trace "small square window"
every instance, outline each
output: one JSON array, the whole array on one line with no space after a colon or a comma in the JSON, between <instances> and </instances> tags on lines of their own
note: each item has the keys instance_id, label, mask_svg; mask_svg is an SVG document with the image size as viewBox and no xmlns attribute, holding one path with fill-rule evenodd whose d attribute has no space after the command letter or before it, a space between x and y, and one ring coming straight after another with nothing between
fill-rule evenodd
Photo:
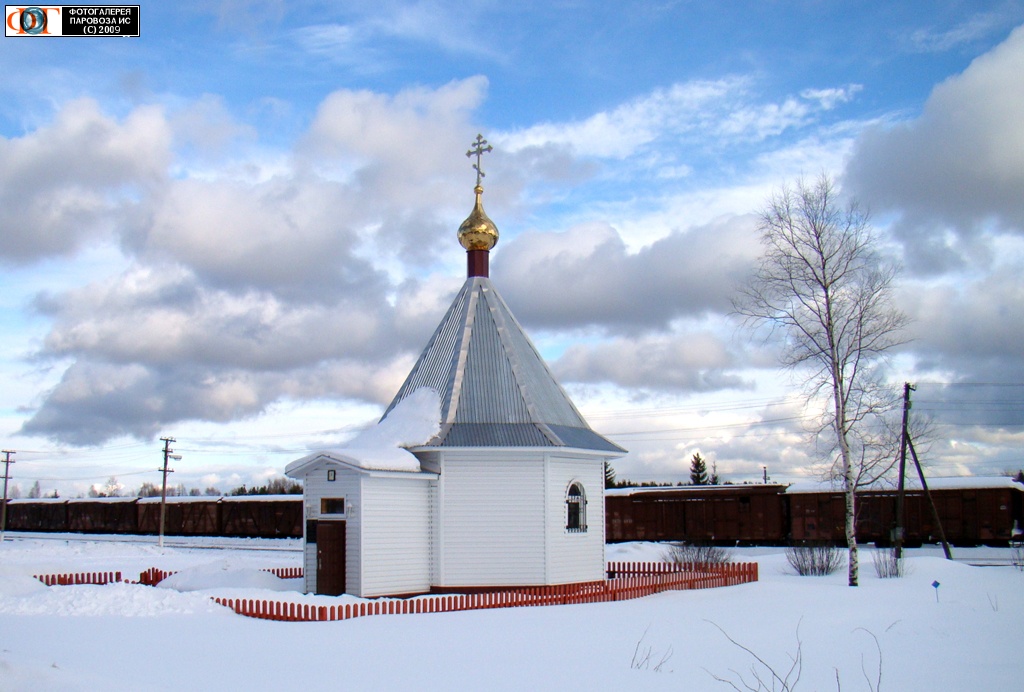
<instances>
[{"instance_id":1,"label":"small square window","mask_svg":"<svg viewBox=\"0 0 1024 692\"><path fill-rule=\"evenodd\" d=\"M321 498L321 515L332 514L342 515L345 514L345 498Z\"/></svg>"},{"instance_id":2,"label":"small square window","mask_svg":"<svg viewBox=\"0 0 1024 692\"><path fill-rule=\"evenodd\" d=\"M336 480L336 470L334 469L329 469L327 472L327 481L332 482Z\"/></svg>"}]
</instances>

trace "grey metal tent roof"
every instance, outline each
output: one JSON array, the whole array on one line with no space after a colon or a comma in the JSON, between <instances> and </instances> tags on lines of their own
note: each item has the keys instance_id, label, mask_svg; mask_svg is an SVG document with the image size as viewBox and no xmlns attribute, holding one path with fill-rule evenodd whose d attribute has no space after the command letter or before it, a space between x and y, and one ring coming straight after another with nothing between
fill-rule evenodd
<instances>
[{"instance_id":1,"label":"grey metal tent roof","mask_svg":"<svg viewBox=\"0 0 1024 692\"><path fill-rule=\"evenodd\" d=\"M556 381L537 350L487 277L473 276L467 280L385 413L384 418L403 399L420 387L432 387L441 394L441 432L426 446L455 447L565 447L621 454L626 451L592 430Z\"/></svg>"}]
</instances>

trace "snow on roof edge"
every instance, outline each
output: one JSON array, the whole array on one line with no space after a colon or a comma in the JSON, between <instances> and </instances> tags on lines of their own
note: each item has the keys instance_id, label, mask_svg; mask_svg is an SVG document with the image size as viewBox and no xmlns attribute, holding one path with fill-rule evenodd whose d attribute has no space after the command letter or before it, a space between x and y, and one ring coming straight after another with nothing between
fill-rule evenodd
<instances>
[{"instance_id":1,"label":"snow on roof edge","mask_svg":"<svg viewBox=\"0 0 1024 692\"><path fill-rule=\"evenodd\" d=\"M407 448L422 446L439 433L441 424L440 395L434 388L421 387L401 401L375 426L358 435L340 448L314 452L288 464L285 469L285 474L290 477L299 476L306 467L322 457L366 471L418 473L422 472L418 458Z\"/></svg>"}]
</instances>

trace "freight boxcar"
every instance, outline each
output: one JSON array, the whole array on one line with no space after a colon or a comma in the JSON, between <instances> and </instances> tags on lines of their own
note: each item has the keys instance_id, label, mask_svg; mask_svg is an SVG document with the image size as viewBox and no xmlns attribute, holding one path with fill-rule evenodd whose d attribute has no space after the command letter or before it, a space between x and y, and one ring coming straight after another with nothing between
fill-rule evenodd
<instances>
[{"instance_id":1,"label":"freight boxcar","mask_svg":"<svg viewBox=\"0 0 1024 692\"><path fill-rule=\"evenodd\" d=\"M845 527L846 505L845 494L839 490L823 489L819 486L806 487L795 486L788 489L783 499L786 504L790 519L790 539L795 542L829 543L840 544L845 543ZM859 491L857 497L857 538L860 543L875 542L883 545L889 541L894 524L897 491L879 490L875 491ZM908 492L905 498L904 512L908 519L908 526L915 527L912 535L909 531L904 534L910 542L921 541L916 531L920 526L918 511L920 507L919 498Z\"/></svg>"},{"instance_id":2,"label":"freight boxcar","mask_svg":"<svg viewBox=\"0 0 1024 692\"><path fill-rule=\"evenodd\" d=\"M6 519L6 529L14 531L45 532L67 532L67 500L62 498L37 498L35 499L16 499L8 500Z\"/></svg>"},{"instance_id":3,"label":"freight boxcar","mask_svg":"<svg viewBox=\"0 0 1024 692\"><path fill-rule=\"evenodd\" d=\"M681 541L712 544L770 544L782 542L788 533L785 506L780 497L786 486L777 484L694 486L606 489L606 539L610 542L641 540L662 541Z\"/></svg>"},{"instance_id":4,"label":"freight boxcar","mask_svg":"<svg viewBox=\"0 0 1024 692\"><path fill-rule=\"evenodd\" d=\"M221 500L222 535L229 536L273 538L282 537L301 537L303 533L303 496L293 495L267 495L265 496L248 496L226 497Z\"/></svg>"},{"instance_id":5,"label":"freight boxcar","mask_svg":"<svg viewBox=\"0 0 1024 692\"><path fill-rule=\"evenodd\" d=\"M789 540L796 542L828 542L837 543L844 540L845 530L845 502L843 494L837 491L825 491L816 486L812 488L788 488L784 498L779 498L786 503L789 519Z\"/></svg>"},{"instance_id":6,"label":"freight boxcar","mask_svg":"<svg viewBox=\"0 0 1024 692\"><path fill-rule=\"evenodd\" d=\"M115 497L107 498L71 499L67 501L67 530L71 532L92 533L123 533L130 534L138 532L137 504L138 498L132 497Z\"/></svg>"},{"instance_id":7,"label":"freight boxcar","mask_svg":"<svg viewBox=\"0 0 1024 692\"><path fill-rule=\"evenodd\" d=\"M1011 539L1015 530L1024 525L1024 486L1009 478L971 477L967 478L935 478L927 481L947 540L955 545L970 546L981 544L1006 545ZM840 544L845 542L845 498L841 492L814 486L792 486L784 493L790 519L791 538L795 541L822 541ZM857 508L857 538L860 543L890 544L896 524L898 494L895 488L859 490ZM940 532L926 495L919 486L911 485L904 491L904 541L908 546L940 541Z\"/></svg>"},{"instance_id":8,"label":"freight boxcar","mask_svg":"<svg viewBox=\"0 0 1024 692\"><path fill-rule=\"evenodd\" d=\"M199 536L215 536L221 534L220 497L201 497L181 496L183 497L167 497L165 506L164 535ZM160 497L141 498L138 503L138 528L140 533L149 534L159 534L161 503Z\"/></svg>"},{"instance_id":9,"label":"freight boxcar","mask_svg":"<svg viewBox=\"0 0 1024 692\"><path fill-rule=\"evenodd\" d=\"M947 540L957 545L1005 545L1014 537L1014 532L1022 527L1022 510L1024 506L1024 486L1006 478L1000 483L992 482L985 484L971 481L975 479L938 479L929 482ZM934 537L938 534L929 508L922 518L922 532ZM987 479L994 482L1001 479Z\"/></svg>"}]
</instances>

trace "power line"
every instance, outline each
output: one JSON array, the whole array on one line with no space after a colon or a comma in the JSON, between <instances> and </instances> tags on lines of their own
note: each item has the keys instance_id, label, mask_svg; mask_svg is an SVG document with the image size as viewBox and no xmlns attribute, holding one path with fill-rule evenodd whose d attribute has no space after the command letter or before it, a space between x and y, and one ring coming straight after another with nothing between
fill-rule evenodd
<instances>
[{"instance_id":1,"label":"power line","mask_svg":"<svg viewBox=\"0 0 1024 692\"><path fill-rule=\"evenodd\" d=\"M603 433L611 437L619 437L648 434L671 433L698 431L720 430L724 429L747 428L776 423L798 420L807 420L812 417L806 416L794 416L772 419L766 419L759 421L717 425L707 426L695 426L678 428L656 429L636 431L615 432Z\"/></svg>"},{"instance_id":2,"label":"power line","mask_svg":"<svg viewBox=\"0 0 1024 692\"><path fill-rule=\"evenodd\" d=\"M611 410L605 410L585 414L588 420L592 420L608 418L620 418L625 416L648 417L678 415L690 413L696 414L710 412L725 412L755 408L766 408L787 403L788 397L772 397L757 399L746 399L707 404L705 403L688 406L638 408Z\"/></svg>"},{"instance_id":3,"label":"power line","mask_svg":"<svg viewBox=\"0 0 1024 692\"><path fill-rule=\"evenodd\" d=\"M996 387L1024 387L1024 383L990 382L947 382L925 381L917 381L916 386L926 385L927 386L963 386Z\"/></svg>"},{"instance_id":4,"label":"power line","mask_svg":"<svg viewBox=\"0 0 1024 692\"><path fill-rule=\"evenodd\" d=\"M118 477L139 475L153 473L150 469L144 471L140 471L107 473L82 477L44 477L24 476L24 480L37 481L52 481L56 482L63 481L76 481L101 480L104 478L110 478L112 475Z\"/></svg>"}]
</instances>

